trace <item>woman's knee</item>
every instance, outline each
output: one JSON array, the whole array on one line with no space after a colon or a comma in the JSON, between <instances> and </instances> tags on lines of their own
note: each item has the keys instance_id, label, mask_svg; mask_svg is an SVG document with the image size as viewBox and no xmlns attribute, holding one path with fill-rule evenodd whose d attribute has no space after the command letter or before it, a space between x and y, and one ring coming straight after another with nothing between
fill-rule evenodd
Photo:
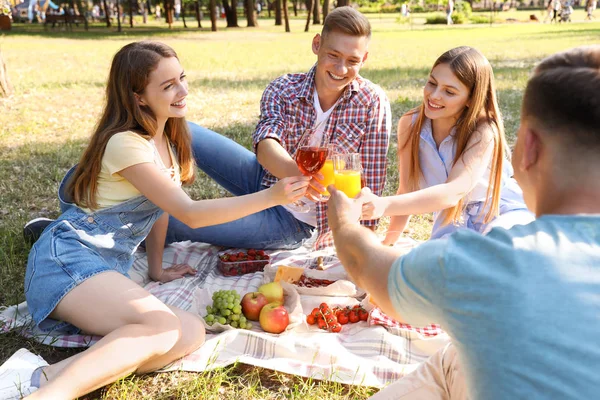
<instances>
[{"instance_id":1,"label":"woman's knee","mask_svg":"<svg viewBox=\"0 0 600 400\"><path fill-rule=\"evenodd\" d=\"M155 310L157 311L146 312L141 322L141 324L148 335L155 337L157 339L155 349L156 355L160 355L168 353L179 342L183 335L183 326L178 316L169 310Z\"/></svg>"},{"instance_id":2,"label":"woman's knee","mask_svg":"<svg viewBox=\"0 0 600 400\"><path fill-rule=\"evenodd\" d=\"M188 354L201 347L205 340L205 329L201 319L196 315L188 312L184 312L179 316L182 329L182 334L180 341L184 347L185 354Z\"/></svg>"}]
</instances>

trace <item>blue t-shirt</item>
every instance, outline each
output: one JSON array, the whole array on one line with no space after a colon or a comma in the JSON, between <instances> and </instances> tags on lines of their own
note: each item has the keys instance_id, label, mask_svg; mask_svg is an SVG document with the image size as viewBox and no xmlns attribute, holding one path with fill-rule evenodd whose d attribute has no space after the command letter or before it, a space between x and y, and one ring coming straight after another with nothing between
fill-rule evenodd
<instances>
[{"instance_id":1,"label":"blue t-shirt","mask_svg":"<svg viewBox=\"0 0 600 400\"><path fill-rule=\"evenodd\" d=\"M445 239L426 242L396 261L390 271L388 286L389 295L399 316L408 323L416 325L440 323L452 338L464 369L471 399L572 399L597 398L600 391L600 216L593 215L569 216L550 215L541 217L528 225L516 226L509 230L495 228L486 236L467 230L458 232Z\"/></svg>"}]
</instances>

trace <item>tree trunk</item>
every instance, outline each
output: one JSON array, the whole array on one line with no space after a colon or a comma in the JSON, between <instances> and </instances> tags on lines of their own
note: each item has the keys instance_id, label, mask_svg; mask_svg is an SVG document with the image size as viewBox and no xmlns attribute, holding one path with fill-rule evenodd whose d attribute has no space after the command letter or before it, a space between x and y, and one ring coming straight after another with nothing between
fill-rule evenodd
<instances>
[{"instance_id":1,"label":"tree trunk","mask_svg":"<svg viewBox=\"0 0 600 400\"><path fill-rule=\"evenodd\" d=\"M103 4L105 16L107 28L110 28L111 26L109 11L107 3L107 0L103 0Z\"/></svg>"},{"instance_id":2,"label":"tree trunk","mask_svg":"<svg viewBox=\"0 0 600 400\"><path fill-rule=\"evenodd\" d=\"M181 5L181 16L184 27L185 28L187 28L187 26L185 18L185 7L182 0Z\"/></svg>"},{"instance_id":3,"label":"tree trunk","mask_svg":"<svg viewBox=\"0 0 600 400\"><path fill-rule=\"evenodd\" d=\"M271 4L272 4L270 0L267 0L267 6L268 18L271 18Z\"/></svg>"},{"instance_id":4,"label":"tree trunk","mask_svg":"<svg viewBox=\"0 0 600 400\"><path fill-rule=\"evenodd\" d=\"M133 4L134 0L129 0L129 16L130 28L133 28Z\"/></svg>"},{"instance_id":5,"label":"tree trunk","mask_svg":"<svg viewBox=\"0 0 600 400\"><path fill-rule=\"evenodd\" d=\"M222 3L225 10L226 17L227 23L227 27L238 27L237 18L237 11L236 7L237 1L235 0L231 0L231 4L232 5L228 4L227 0L223 0Z\"/></svg>"},{"instance_id":6,"label":"tree trunk","mask_svg":"<svg viewBox=\"0 0 600 400\"><path fill-rule=\"evenodd\" d=\"M8 77L6 69L6 65L3 59L2 54L0 49L0 97L7 97L11 95L13 91L13 88Z\"/></svg>"},{"instance_id":7,"label":"tree trunk","mask_svg":"<svg viewBox=\"0 0 600 400\"><path fill-rule=\"evenodd\" d=\"M338 0L337 3L337 7L347 6L348 4L348 0Z\"/></svg>"},{"instance_id":8,"label":"tree trunk","mask_svg":"<svg viewBox=\"0 0 600 400\"><path fill-rule=\"evenodd\" d=\"M311 17L311 13L313 9L314 0L307 0L306 6L307 8L307 18L305 28L305 30L303 31L308 32L309 30L310 23Z\"/></svg>"},{"instance_id":9,"label":"tree trunk","mask_svg":"<svg viewBox=\"0 0 600 400\"><path fill-rule=\"evenodd\" d=\"M292 0L293 12L294 10L294 16L297 17L298 15L298 1L296 0Z\"/></svg>"},{"instance_id":10,"label":"tree trunk","mask_svg":"<svg viewBox=\"0 0 600 400\"><path fill-rule=\"evenodd\" d=\"M283 12L285 24L285 31L287 32L291 32L289 22L288 7L287 0L283 0Z\"/></svg>"},{"instance_id":11,"label":"tree trunk","mask_svg":"<svg viewBox=\"0 0 600 400\"><path fill-rule=\"evenodd\" d=\"M198 28L202 28L201 21L200 9L200 5L199 0L194 3L195 5L195 13L198 24Z\"/></svg>"},{"instance_id":12,"label":"tree trunk","mask_svg":"<svg viewBox=\"0 0 600 400\"><path fill-rule=\"evenodd\" d=\"M313 24L318 25L316 24L321 24L320 11L320 1L318 0L312 0L314 1L313 14Z\"/></svg>"},{"instance_id":13,"label":"tree trunk","mask_svg":"<svg viewBox=\"0 0 600 400\"><path fill-rule=\"evenodd\" d=\"M245 0L245 4L247 21L247 26L250 27L257 27L258 25L256 13L254 7L254 0Z\"/></svg>"},{"instance_id":14,"label":"tree trunk","mask_svg":"<svg viewBox=\"0 0 600 400\"><path fill-rule=\"evenodd\" d=\"M275 8L275 25L277 26L281 26L282 24L282 8L281 1L283 0L274 0Z\"/></svg>"},{"instance_id":15,"label":"tree trunk","mask_svg":"<svg viewBox=\"0 0 600 400\"><path fill-rule=\"evenodd\" d=\"M323 11L322 13L323 17L323 21L324 21L328 14L329 10L329 0L324 0L323 3Z\"/></svg>"},{"instance_id":16,"label":"tree trunk","mask_svg":"<svg viewBox=\"0 0 600 400\"><path fill-rule=\"evenodd\" d=\"M122 32L121 21L121 9L120 0L116 0L117 19L118 27L118 32Z\"/></svg>"},{"instance_id":17,"label":"tree trunk","mask_svg":"<svg viewBox=\"0 0 600 400\"><path fill-rule=\"evenodd\" d=\"M209 4L210 10L211 27L211 31L216 32L217 30L217 9L216 0L210 0Z\"/></svg>"}]
</instances>

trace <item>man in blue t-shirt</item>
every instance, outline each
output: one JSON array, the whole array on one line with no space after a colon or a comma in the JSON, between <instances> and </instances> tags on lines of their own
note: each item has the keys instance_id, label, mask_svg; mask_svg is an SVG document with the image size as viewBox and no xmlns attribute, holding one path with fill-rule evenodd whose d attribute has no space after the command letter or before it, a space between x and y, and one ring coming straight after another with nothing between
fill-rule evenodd
<instances>
[{"instance_id":1,"label":"man in blue t-shirt","mask_svg":"<svg viewBox=\"0 0 600 400\"><path fill-rule=\"evenodd\" d=\"M415 325L437 322L450 334L453 343L439 352L414 372L374 397L392 399L460 398L481 399L566 399L597 398L600 385L600 155L600 46L589 46L560 53L541 61L527 85L523 100L521 121L512 162L517 180L523 190L527 207L538 216L534 223L509 229L495 228L486 237L466 230L455 233L447 239L428 241L401 258L399 251L382 245L374 234L356 224L361 212L361 199L350 200L340 192L332 190L328 215L339 257L354 281L369 292L384 311L396 319Z\"/></svg>"}]
</instances>

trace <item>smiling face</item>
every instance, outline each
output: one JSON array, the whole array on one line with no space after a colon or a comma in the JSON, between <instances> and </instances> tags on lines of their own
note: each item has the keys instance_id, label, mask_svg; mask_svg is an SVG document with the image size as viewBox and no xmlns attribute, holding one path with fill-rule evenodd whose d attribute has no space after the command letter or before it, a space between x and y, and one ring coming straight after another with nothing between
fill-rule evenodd
<instances>
[{"instance_id":1,"label":"smiling face","mask_svg":"<svg viewBox=\"0 0 600 400\"><path fill-rule=\"evenodd\" d=\"M155 70L150 73L148 84L142 93L136 96L140 105L149 107L158 121L170 118L184 118L187 111L186 101L185 99L188 94L188 86L183 69L176 57L168 57L160 60Z\"/></svg>"},{"instance_id":2,"label":"smiling face","mask_svg":"<svg viewBox=\"0 0 600 400\"><path fill-rule=\"evenodd\" d=\"M317 34L313 40L312 52L318 56L315 78L316 87L320 96L335 95L339 96L343 91L358 75L360 69L367 58L369 38L366 36L355 36L346 34L336 31L330 31L324 37Z\"/></svg>"},{"instance_id":3,"label":"smiling face","mask_svg":"<svg viewBox=\"0 0 600 400\"><path fill-rule=\"evenodd\" d=\"M432 120L439 119L450 118L456 121L468 104L470 94L470 90L457 77L447 64L442 63L434 67L424 88L424 110L426 117Z\"/></svg>"}]
</instances>

